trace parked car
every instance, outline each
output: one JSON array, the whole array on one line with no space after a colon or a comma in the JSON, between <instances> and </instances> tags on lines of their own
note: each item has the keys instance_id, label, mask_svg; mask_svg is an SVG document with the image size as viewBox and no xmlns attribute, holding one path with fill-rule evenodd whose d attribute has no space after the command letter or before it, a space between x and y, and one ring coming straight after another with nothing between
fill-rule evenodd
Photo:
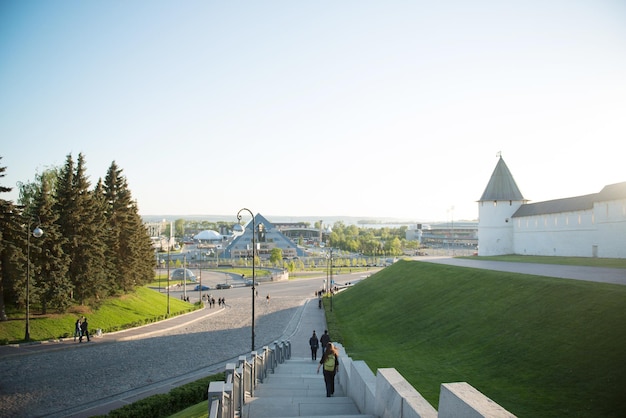
<instances>
[{"instance_id":1,"label":"parked car","mask_svg":"<svg viewBox=\"0 0 626 418\"><path fill-rule=\"evenodd\" d=\"M219 283L221 284L217 284L216 288L219 289L228 289L232 288L232 285L227 283Z\"/></svg>"},{"instance_id":2,"label":"parked car","mask_svg":"<svg viewBox=\"0 0 626 418\"><path fill-rule=\"evenodd\" d=\"M205 285L196 285L194 289L195 291L199 291L210 290L210 287Z\"/></svg>"},{"instance_id":3,"label":"parked car","mask_svg":"<svg viewBox=\"0 0 626 418\"><path fill-rule=\"evenodd\" d=\"M246 286L252 286L253 284L253 280L247 280L246 282ZM257 281L255 281L254 284L255 286L259 286L259 282Z\"/></svg>"}]
</instances>

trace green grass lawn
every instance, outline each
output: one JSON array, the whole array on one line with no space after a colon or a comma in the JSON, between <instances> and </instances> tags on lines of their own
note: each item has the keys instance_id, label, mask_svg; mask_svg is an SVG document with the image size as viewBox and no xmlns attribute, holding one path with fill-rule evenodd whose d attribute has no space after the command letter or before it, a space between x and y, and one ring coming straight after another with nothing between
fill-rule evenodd
<instances>
[{"instance_id":1,"label":"green grass lawn","mask_svg":"<svg viewBox=\"0 0 626 418\"><path fill-rule=\"evenodd\" d=\"M342 342L353 359L365 361L372 370L390 367L395 368L437 409L441 383L465 381L511 412L521 417L626 417L626 286L550 278L407 261L400 261L350 289L335 296L332 313L327 312L328 329L341 337Z\"/></svg>"},{"instance_id":2,"label":"green grass lawn","mask_svg":"<svg viewBox=\"0 0 626 418\"><path fill-rule=\"evenodd\" d=\"M99 308L93 310L86 307L74 307L71 313L63 314L39 315L36 310L31 307L30 324L30 332L31 340L41 341L66 337L73 335L74 325L77 318L82 315L86 316L92 333L99 328L106 332L115 331L165 319L167 310L167 296L144 287L138 289L133 293L104 301ZM25 331L25 314L13 314L8 321L0 321L0 343L14 343L24 341ZM170 316L176 315L196 309L191 305L175 298L170 298Z\"/></svg>"},{"instance_id":3,"label":"green grass lawn","mask_svg":"<svg viewBox=\"0 0 626 418\"><path fill-rule=\"evenodd\" d=\"M184 410L170 416L169 418L201 418L208 417L208 400L185 409Z\"/></svg>"},{"instance_id":4,"label":"green grass lawn","mask_svg":"<svg viewBox=\"0 0 626 418\"><path fill-rule=\"evenodd\" d=\"M241 275L244 274L246 279L252 279L251 268L244 268L232 267L234 268L202 269L205 274L218 272L219 273L225 273ZM148 285L149 287L158 288L164 288L167 284L167 271L164 269L159 269L155 275L155 280ZM258 279L266 278L271 275L271 271L260 268L255 268L255 277ZM180 282L172 280L170 284ZM196 273L197 269L190 269ZM192 281L188 281L188 285L191 285ZM197 282L199 285L199 280Z\"/></svg>"}]
</instances>

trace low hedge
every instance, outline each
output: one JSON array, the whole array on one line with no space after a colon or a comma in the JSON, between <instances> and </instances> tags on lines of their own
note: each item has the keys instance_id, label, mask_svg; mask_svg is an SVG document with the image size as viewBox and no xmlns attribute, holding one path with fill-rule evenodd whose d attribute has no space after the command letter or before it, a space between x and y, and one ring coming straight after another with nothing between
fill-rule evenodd
<instances>
[{"instance_id":1,"label":"low hedge","mask_svg":"<svg viewBox=\"0 0 626 418\"><path fill-rule=\"evenodd\" d=\"M208 400L208 387L210 382L215 381L224 381L225 377L224 373L221 372L175 388L166 394L159 394L148 397L133 403L111 411L106 415L99 416L101 417L120 418L164 418L204 401Z\"/></svg>"}]
</instances>

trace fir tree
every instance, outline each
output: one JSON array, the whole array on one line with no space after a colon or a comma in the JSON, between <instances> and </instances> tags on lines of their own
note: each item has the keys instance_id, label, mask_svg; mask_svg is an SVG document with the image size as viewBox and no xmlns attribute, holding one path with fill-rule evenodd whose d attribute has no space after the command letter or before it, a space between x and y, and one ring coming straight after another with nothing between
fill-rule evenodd
<instances>
[{"instance_id":1,"label":"fir tree","mask_svg":"<svg viewBox=\"0 0 626 418\"><path fill-rule=\"evenodd\" d=\"M105 194L108 207L107 212L107 220L110 233L108 237L108 248L112 253L115 275L115 283L121 291L128 292L136 286L146 283L154 278L154 257L149 237L138 213L137 205L132 201L131 193L128 188L126 179L115 162L112 162L105 178Z\"/></svg>"},{"instance_id":2,"label":"fir tree","mask_svg":"<svg viewBox=\"0 0 626 418\"><path fill-rule=\"evenodd\" d=\"M72 156L68 155L65 165L60 174L57 192L57 209L62 234L67 238L67 243L64 247L64 252L70 256L69 276L76 291L74 298L78 300L80 304L84 304L87 299L98 294L106 288L105 255L104 243L99 240L100 236L97 232L97 226L94 221L95 213L97 209L92 194L89 190L90 184L85 174L85 160L83 155L79 154L75 171Z\"/></svg>"},{"instance_id":3,"label":"fir tree","mask_svg":"<svg viewBox=\"0 0 626 418\"><path fill-rule=\"evenodd\" d=\"M11 201L0 199L0 321L7 321L5 300L16 301L18 297L14 290L23 275L23 269L18 268L19 264L25 262L25 258L21 248L15 244L21 242L22 228L21 224L20 209ZM0 185L0 193L5 193L10 192L13 188L5 187ZM6 167L0 167L0 179L5 176ZM22 279L21 284L25 283Z\"/></svg>"},{"instance_id":4,"label":"fir tree","mask_svg":"<svg viewBox=\"0 0 626 418\"><path fill-rule=\"evenodd\" d=\"M114 252L110 247L110 237L111 232L107 223L107 212L108 206L106 196L102 179L99 179L93 193L95 207L93 223L96 227L95 230L99 235L98 240L103 243L104 255L104 269L105 273L103 285L98 287L99 291L95 294L96 300L116 293L114 259Z\"/></svg>"},{"instance_id":5,"label":"fir tree","mask_svg":"<svg viewBox=\"0 0 626 418\"><path fill-rule=\"evenodd\" d=\"M33 278L41 306L42 314L46 314L48 307L63 312L71 305L71 298L73 286L68 275L70 260L69 256L63 251L63 247L66 243L66 239L60 232L60 228L57 222L58 214L54 210L54 201L50 189L50 184L43 177L39 194L35 200L36 210L41 227L45 233L39 238L41 251L34 258L31 253L31 258L39 268L39 274Z\"/></svg>"}]
</instances>

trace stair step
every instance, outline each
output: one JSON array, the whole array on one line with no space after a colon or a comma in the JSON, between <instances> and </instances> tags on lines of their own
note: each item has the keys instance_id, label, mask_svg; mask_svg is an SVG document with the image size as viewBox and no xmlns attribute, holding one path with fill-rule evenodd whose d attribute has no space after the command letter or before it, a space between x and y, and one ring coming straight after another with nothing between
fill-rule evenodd
<instances>
[{"instance_id":1,"label":"stair step","mask_svg":"<svg viewBox=\"0 0 626 418\"><path fill-rule=\"evenodd\" d=\"M242 413L242 418L318 418L322 417L331 418L378 418L374 416L361 414L351 398L346 397L340 385L336 384L334 397L326 397L326 393L323 375L316 372L318 361L314 361L309 358L292 358L277 366L273 373L269 373L262 383L255 388L255 397L247 397Z\"/></svg>"},{"instance_id":2,"label":"stair step","mask_svg":"<svg viewBox=\"0 0 626 418\"><path fill-rule=\"evenodd\" d=\"M321 417L363 417L374 418L369 415L361 415L351 399L346 397L292 397L284 396L282 397L260 397L250 398L246 401L244 417L256 418L289 417L307 417L311 416Z\"/></svg>"}]
</instances>

